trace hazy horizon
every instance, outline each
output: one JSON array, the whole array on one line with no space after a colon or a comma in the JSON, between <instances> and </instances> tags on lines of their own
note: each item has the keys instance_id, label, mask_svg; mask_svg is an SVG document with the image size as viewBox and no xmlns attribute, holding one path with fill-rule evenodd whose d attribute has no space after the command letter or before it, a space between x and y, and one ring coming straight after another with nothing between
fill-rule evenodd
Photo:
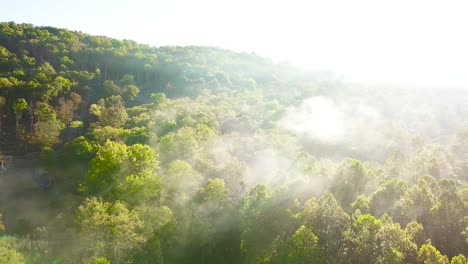
<instances>
[{"instance_id":1,"label":"hazy horizon","mask_svg":"<svg viewBox=\"0 0 468 264\"><path fill-rule=\"evenodd\" d=\"M94 35L102 35L122 39L129 39L154 46L213 46L241 52L251 52L278 62L285 62L311 70L323 70L335 72L346 79L359 82L395 85L442 86L468 87L468 79L463 70L468 58L468 40L461 33L468 20L463 13L467 4L461 1L445 1L443 5L434 1L394 1L387 3L364 0L351 3L340 1L256 1L252 3L247 1L225 2L206 0L194 2L180 0L165 2L143 0L127 1L95 1L85 0L78 3L50 0L44 1L21 0L4 2L2 20L33 24L39 26L51 26L75 30Z\"/></svg>"}]
</instances>

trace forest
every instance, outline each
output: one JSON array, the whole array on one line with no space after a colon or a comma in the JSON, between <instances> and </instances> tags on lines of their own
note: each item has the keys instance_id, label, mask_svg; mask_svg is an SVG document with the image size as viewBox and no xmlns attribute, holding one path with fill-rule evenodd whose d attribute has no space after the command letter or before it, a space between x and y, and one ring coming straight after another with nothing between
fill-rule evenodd
<instances>
[{"instance_id":1,"label":"forest","mask_svg":"<svg viewBox=\"0 0 468 264\"><path fill-rule=\"evenodd\" d=\"M152 47L129 40L121 40L57 28L2 22L0 26L0 264L81 263L85 264L162 263L376 263L468 264L468 90L366 85L347 81L332 72L308 71L249 53L240 53L215 47L175 46Z\"/></svg>"}]
</instances>

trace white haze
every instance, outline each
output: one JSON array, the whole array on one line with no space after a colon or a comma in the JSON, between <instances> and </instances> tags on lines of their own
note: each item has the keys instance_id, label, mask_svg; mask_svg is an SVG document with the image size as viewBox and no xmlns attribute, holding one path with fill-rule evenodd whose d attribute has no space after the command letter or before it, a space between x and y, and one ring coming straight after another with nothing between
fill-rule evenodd
<instances>
[{"instance_id":1,"label":"white haze","mask_svg":"<svg viewBox=\"0 0 468 264\"><path fill-rule=\"evenodd\" d=\"M325 97L313 97L303 101L303 103L298 107L291 107L281 121L281 126L291 131L296 134L303 135L315 140L327 143L335 143L340 142L344 139L345 129L344 118L341 112L338 110L333 101Z\"/></svg>"},{"instance_id":2,"label":"white haze","mask_svg":"<svg viewBox=\"0 0 468 264\"><path fill-rule=\"evenodd\" d=\"M368 97L363 96L358 89L351 94L331 97L323 96L316 96L304 99L299 105L289 107L279 123L281 128L299 137L307 150L319 156L323 155L339 159L349 156L364 159L372 159L377 160L384 159L394 150L403 150L411 152L411 149L406 149L417 141L447 142L449 136L462 127L468 120L466 116L468 109L466 91L458 90L457 97L442 90L413 90L410 94L400 90L391 90L384 94L380 94L378 89L374 90L375 95Z\"/></svg>"}]
</instances>

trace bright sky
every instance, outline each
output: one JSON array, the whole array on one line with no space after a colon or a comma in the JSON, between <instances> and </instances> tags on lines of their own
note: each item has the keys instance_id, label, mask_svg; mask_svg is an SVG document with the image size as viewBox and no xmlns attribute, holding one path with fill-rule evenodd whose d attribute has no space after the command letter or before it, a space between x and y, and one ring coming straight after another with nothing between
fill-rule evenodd
<instances>
[{"instance_id":1,"label":"bright sky","mask_svg":"<svg viewBox=\"0 0 468 264\"><path fill-rule=\"evenodd\" d=\"M86 33L129 39L157 46L168 45L202 45L217 46L238 51L254 52L260 55L272 58L276 61L285 61L314 70L334 70L348 78L359 81L396 83L401 84L468 86L468 14L468 1L438 0L391 0L386 1L372 0L317 0L234 0L230 1L216 0L168 0L164 1L138 0L125 1L121 0L3 0L0 20L31 23L37 25L46 25L82 31Z\"/></svg>"}]
</instances>

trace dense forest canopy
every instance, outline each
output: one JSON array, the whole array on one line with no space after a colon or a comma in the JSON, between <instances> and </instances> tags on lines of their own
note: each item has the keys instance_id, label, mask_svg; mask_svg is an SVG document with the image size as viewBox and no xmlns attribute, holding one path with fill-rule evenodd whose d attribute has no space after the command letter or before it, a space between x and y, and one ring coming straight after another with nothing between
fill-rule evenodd
<instances>
[{"instance_id":1,"label":"dense forest canopy","mask_svg":"<svg viewBox=\"0 0 468 264\"><path fill-rule=\"evenodd\" d=\"M377 87L348 82L329 72L309 72L250 54L209 47L153 47L136 43L61 29L9 22L0 24L0 152L0 263L349 263L468 263L468 168L468 90L410 89L395 87Z\"/></svg>"}]
</instances>

